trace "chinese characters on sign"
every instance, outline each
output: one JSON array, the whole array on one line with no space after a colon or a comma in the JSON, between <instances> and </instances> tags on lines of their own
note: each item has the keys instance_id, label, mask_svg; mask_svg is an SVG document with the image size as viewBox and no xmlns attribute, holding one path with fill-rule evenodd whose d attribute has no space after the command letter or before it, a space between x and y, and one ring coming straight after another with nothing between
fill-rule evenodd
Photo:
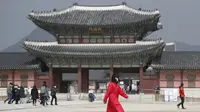
<instances>
[{"instance_id":1,"label":"chinese characters on sign","mask_svg":"<svg viewBox=\"0 0 200 112\"><path fill-rule=\"evenodd\" d=\"M89 28L89 34L102 34L103 33L103 29L101 28Z\"/></svg>"}]
</instances>

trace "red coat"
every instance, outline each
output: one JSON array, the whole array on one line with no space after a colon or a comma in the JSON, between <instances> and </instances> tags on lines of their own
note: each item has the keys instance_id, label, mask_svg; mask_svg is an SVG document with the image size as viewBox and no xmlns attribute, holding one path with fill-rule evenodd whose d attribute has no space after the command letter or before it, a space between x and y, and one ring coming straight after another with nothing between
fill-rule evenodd
<instances>
[{"instance_id":1,"label":"red coat","mask_svg":"<svg viewBox=\"0 0 200 112\"><path fill-rule=\"evenodd\" d=\"M119 85L119 84L112 82L110 82L105 96L104 98L104 102L107 102L108 97L109 99L107 107L107 112L124 112L124 110L121 105L119 101L118 100L119 95L123 96L124 98L128 98L128 96L124 92Z\"/></svg>"},{"instance_id":2,"label":"red coat","mask_svg":"<svg viewBox=\"0 0 200 112\"><path fill-rule=\"evenodd\" d=\"M180 97L185 97L184 90L184 88L182 87L180 87L179 90Z\"/></svg>"}]
</instances>

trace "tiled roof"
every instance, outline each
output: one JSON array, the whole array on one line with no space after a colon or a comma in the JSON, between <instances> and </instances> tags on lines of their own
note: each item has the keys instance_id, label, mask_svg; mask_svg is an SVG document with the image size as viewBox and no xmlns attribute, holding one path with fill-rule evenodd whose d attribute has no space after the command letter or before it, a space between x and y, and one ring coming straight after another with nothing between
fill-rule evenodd
<instances>
[{"instance_id":1,"label":"tiled roof","mask_svg":"<svg viewBox=\"0 0 200 112\"><path fill-rule=\"evenodd\" d=\"M152 67L154 67L156 69L200 69L200 52L186 51L164 51L162 54L161 59L157 59L157 60L153 62Z\"/></svg>"},{"instance_id":2,"label":"tiled roof","mask_svg":"<svg viewBox=\"0 0 200 112\"><path fill-rule=\"evenodd\" d=\"M30 53L24 52L9 53L5 52L7 53L3 52L0 52L0 69L34 69L39 68L39 64L38 63L37 64L35 60L36 58L30 55L28 54Z\"/></svg>"},{"instance_id":3,"label":"tiled roof","mask_svg":"<svg viewBox=\"0 0 200 112\"><path fill-rule=\"evenodd\" d=\"M136 43L132 44L57 44L57 42L35 42L25 41L22 45L27 51L40 53L41 54L52 55L56 55L75 56L79 56L83 57L87 56L91 57L102 56L108 56L115 57L134 54L135 53L142 53L144 50L145 52L149 51L153 50L153 51L162 46L165 45L163 41L162 40L159 40L155 41L150 41L152 42L145 41L147 42L137 41Z\"/></svg>"},{"instance_id":4,"label":"tiled roof","mask_svg":"<svg viewBox=\"0 0 200 112\"><path fill-rule=\"evenodd\" d=\"M120 5L112 6L86 6L74 5L66 9L62 10L55 11L51 12L50 11L42 12L32 12L32 13L28 15L28 18L35 22L52 23L58 24L75 25L93 26L96 25L117 25L134 23L142 21L151 19L155 19L155 18L159 19L160 15L158 10L149 11L139 10L131 8L124 4Z\"/></svg>"},{"instance_id":5,"label":"tiled roof","mask_svg":"<svg viewBox=\"0 0 200 112\"><path fill-rule=\"evenodd\" d=\"M156 41L150 41L152 42L144 41L146 42L140 41L135 42L137 43L125 44L73 44L57 44L57 42L35 42L25 41L22 45L25 49L33 55L39 57L45 61L45 62L60 65L76 65L80 63L84 65L99 65L112 63L113 64L121 64L123 63L129 65L140 65L138 64L142 63L145 65L151 62L155 57L159 56L165 45L165 44L162 40L158 40Z\"/></svg>"}]
</instances>

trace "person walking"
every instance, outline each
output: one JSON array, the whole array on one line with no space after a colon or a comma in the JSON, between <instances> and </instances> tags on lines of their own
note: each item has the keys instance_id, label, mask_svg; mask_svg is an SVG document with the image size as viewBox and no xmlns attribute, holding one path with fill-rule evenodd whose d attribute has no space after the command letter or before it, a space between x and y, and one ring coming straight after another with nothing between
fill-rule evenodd
<instances>
[{"instance_id":1,"label":"person walking","mask_svg":"<svg viewBox=\"0 0 200 112\"><path fill-rule=\"evenodd\" d=\"M31 95L33 102L33 106L36 106L36 102L39 97L38 96L38 88L37 90L36 85L34 85L32 90L31 91Z\"/></svg>"},{"instance_id":2,"label":"person walking","mask_svg":"<svg viewBox=\"0 0 200 112\"><path fill-rule=\"evenodd\" d=\"M113 73L111 81L108 86L108 88L103 101L104 103L105 104L106 104L108 97L109 99L107 107L107 111L105 112L124 112L124 110L120 103L118 99L119 95L120 95L127 99L128 97L124 91L122 89L118 83L119 81L119 76L118 76L114 74Z\"/></svg>"},{"instance_id":3,"label":"person walking","mask_svg":"<svg viewBox=\"0 0 200 112\"><path fill-rule=\"evenodd\" d=\"M7 94L8 98L5 100L4 101L5 104L6 102L11 100L12 98L12 88L13 84L11 83L10 83L7 88Z\"/></svg>"},{"instance_id":4,"label":"person walking","mask_svg":"<svg viewBox=\"0 0 200 112\"><path fill-rule=\"evenodd\" d=\"M51 88L51 98L52 96L51 101L51 105L53 105L53 101L55 98L55 105L57 105L57 95L56 97L57 89L55 85Z\"/></svg>"},{"instance_id":5,"label":"person walking","mask_svg":"<svg viewBox=\"0 0 200 112\"><path fill-rule=\"evenodd\" d=\"M14 98L12 102L16 101L15 102L15 104L19 104L18 103L20 99L20 88L17 84L14 88Z\"/></svg>"},{"instance_id":6,"label":"person walking","mask_svg":"<svg viewBox=\"0 0 200 112\"><path fill-rule=\"evenodd\" d=\"M180 104L182 107L182 109L186 109L184 106L185 95L183 86L185 85L182 83L181 84L179 87L179 93L181 101L177 106L179 109Z\"/></svg>"},{"instance_id":7,"label":"person walking","mask_svg":"<svg viewBox=\"0 0 200 112\"><path fill-rule=\"evenodd\" d=\"M12 102L16 101L17 97L18 87L17 85L13 85L12 92L12 98L9 102L9 104L14 103Z\"/></svg>"},{"instance_id":8,"label":"person walking","mask_svg":"<svg viewBox=\"0 0 200 112\"><path fill-rule=\"evenodd\" d=\"M13 83L12 87L12 91L10 92L12 92L12 96L10 100L9 99L8 104L12 104L14 102L15 98L15 85Z\"/></svg>"},{"instance_id":9,"label":"person walking","mask_svg":"<svg viewBox=\"0 0 200 112\"><path fill-rule=\"evenodd\" d=\"M45 95L44 96L46 105L48 105L48 102L50 98L49 91L50 91L48 87L46 86L48 85L45 85L46 89L45 91Z\"/></svg>"},{"instance_id":10,"label":"person walking","mask_svg":"<svg viewBox=\"0 0 200 112\"><path fill-rule=\"evenodd\" d=\"M40 89L40 93L41 103L44 107L46 102L45 101L45 100L46 86L44 83Z\"/></svg>"},{"instance_id":11,"label":"person walking","mask_svg":"<svg viewBox=\"0 0 200 112\"><path fill-rule=\"evenodd\" d=\"M24 87L22 86L20 86L20 102L21 104L24 103L25 93Z\"/></svg>"}]
</instances>

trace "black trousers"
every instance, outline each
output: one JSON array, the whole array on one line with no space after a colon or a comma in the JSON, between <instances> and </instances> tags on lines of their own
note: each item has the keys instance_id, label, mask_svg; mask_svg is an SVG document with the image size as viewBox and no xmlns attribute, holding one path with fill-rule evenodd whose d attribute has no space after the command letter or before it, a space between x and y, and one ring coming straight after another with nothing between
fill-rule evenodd
<instances>
[{"instance_id":1,"label":"black trousers","mask_svg":"<svg viewBox=\"0 0 200 112\"><path fill-rule=\"evenodd\" d=\"M37 99L33 99L33 105L37 105L36 104Z\"/></svg>"},{"instance_id":2,"label":"black trousers","mask_svg":"<svg viewBox=\"0 0 200 112\"><path fill-rule=\"evenodd\" d=\"M40 105L41 103L44 107L46 102L45 98L45 94L43 93L40 94L41 101Z\"/></svg>"},{"instance_id":3,"label":"black trousers","mask_svg":"<svg viewBox=\"0 0 200 112\"><path fill-rule=\"evenodd\" d=\"M54 98L55 99L55 103L57 106L57 99L56 95L52 95L51 104L52 106L53 102Z\"/></svg>"},{"instance_id":4,"label":"black trousers","mask_svg":"<svg viewBox=\"0 0 200 112\"><path fill-rule=\"evenodd\" d=\"M180 106L181 104L182 108L184 108L184 104L185 98L184 97L180 97L181 101L177 106Z\"/></svg>"}]
</instances>

